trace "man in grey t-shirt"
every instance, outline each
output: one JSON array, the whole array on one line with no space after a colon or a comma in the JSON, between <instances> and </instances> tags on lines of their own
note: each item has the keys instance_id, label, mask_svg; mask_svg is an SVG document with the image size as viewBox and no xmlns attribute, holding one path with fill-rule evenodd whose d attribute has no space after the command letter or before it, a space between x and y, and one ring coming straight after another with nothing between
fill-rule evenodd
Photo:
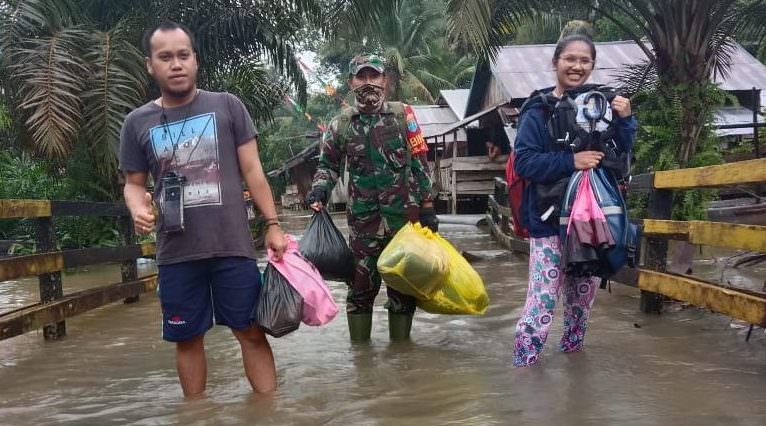
<instances>
[{"instance_id":1,"label":"man in grey t-shirt","mask_svg":"<svg viewBox=\"0 0 766 426\"><path fill-rule=\"evenodd\" d=\"M279 224L271 192L260 162L257 146L257 131L244 105L233 95L199 90L196 85L197 63L192 36L187 27L171 22L165 22L145 34L146 67L159 86L161 97L131 112L123 124L120 146L120 169L125 175L124 195L137 232L144 234L153 231L157 220L157 257L164 340L176 342L177 371L185 396L202 395L206 385L206 359L204 349L204 334L215 323L230 327L240 343L247 377L256 392L270 392L276 388L276 374L272 352L263 330L252 324L252 314L260 289L260 278L248 224L241 182L245 181L257 206L266 218L267 230L264 243L280 258L287 245ZM145 191L149 172L155 184L155 200L159 206L159 216L155 217L151 195Z\"/></svg>"}]
</instances>

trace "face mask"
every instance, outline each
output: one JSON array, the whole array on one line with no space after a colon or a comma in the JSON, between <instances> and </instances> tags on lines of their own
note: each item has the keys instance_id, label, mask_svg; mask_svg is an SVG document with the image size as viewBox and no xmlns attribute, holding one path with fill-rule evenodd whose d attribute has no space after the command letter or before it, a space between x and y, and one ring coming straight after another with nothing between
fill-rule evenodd
<instances>
[{"instance_id":1,"label":"face mask","mask_svg":"<svg viewBox=\"0 0 766 426\"><path fill-rule=\"evenodd\" d=\"M354 89L356 96L356 100L357 108L362 112L370 113L378 110L382 105L384 97L384 91L383 87L371 84L364 84Z\"/></svg>"}]
</instances>

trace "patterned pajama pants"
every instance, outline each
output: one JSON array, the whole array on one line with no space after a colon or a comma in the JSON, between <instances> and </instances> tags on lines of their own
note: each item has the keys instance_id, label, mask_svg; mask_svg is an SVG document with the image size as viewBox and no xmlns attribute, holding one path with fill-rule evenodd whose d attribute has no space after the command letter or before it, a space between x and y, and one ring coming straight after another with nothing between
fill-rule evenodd
<instances>
[{"instance_id":1,"label":"patterned pajama pants","mask_svg":"<svg viewBox=\"0 0 766 426\"><path fill-rule=\"evenodd\" d=\"M539 360L553 320L553 310L562 289L564 294L564 330L559 349L564 352L573 352L582 349L588 319L600 280L596 277L579 278L575 281L564 276L561 271L561 244L558 236L539 238L530 238L529 275L529 284L525 306L516 328L513 361L514 366L526 366L534 364Z\"/></svg>"}]
</instances>

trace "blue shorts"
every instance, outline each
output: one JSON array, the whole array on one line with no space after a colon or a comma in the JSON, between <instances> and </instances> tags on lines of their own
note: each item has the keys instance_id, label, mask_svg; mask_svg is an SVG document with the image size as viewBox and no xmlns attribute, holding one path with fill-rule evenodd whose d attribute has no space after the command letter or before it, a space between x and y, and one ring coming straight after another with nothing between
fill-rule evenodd
<instances>
[{"instance_id":1,"label":"blue shorts","mask_svg":"<svg viewBox=\"0 0 766 426\"><path fill-rule=\"evenodd\" d=\"M198 260L159 266L159 293L162 309L163 328L162 335L164 340L174 342L186 341L203 334L215 324L224 325L236 330L243 330L252 326L254 308L257 302L261 287L261 276L255 260L243 257L223 257Z\"/></svg>"}]
</instances>

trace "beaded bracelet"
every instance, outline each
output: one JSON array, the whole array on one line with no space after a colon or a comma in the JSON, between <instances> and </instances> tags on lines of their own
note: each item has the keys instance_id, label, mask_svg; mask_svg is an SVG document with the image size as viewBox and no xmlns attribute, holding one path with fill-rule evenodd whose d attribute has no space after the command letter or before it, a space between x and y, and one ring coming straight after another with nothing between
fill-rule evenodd
<instances>
[{"instance_id":1,"label":"beaded bracelet","mask_svg":"<svg viewBox=\"0 0 766 426\"><path fill-rule=\"evenodd\" d=\"M265 227L269 227L275 225L279 227L281 227L280 222L279 224L278 218L267 218L265 222Z\"/></svg>"}]
</instances>

